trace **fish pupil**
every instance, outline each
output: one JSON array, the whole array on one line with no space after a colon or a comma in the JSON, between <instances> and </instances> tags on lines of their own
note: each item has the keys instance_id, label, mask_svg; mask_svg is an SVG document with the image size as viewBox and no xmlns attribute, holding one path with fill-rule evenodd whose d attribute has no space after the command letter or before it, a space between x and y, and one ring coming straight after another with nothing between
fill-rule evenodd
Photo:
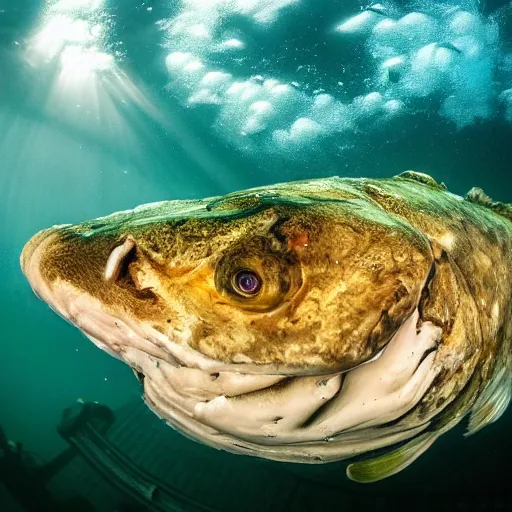
<instances>
[{"instance_id":1,"label":"fish pupil","mask_svg":"<svg viewBox=\"0 0 512 512\"><path fill-rule=\"evenodd\" d=\"M243 293L252 295L258 293L261 287L261 281L258 275L254 272L247 270L243 270L238 272L235 279L236 287Z\"/></svg>"}]
</instances>

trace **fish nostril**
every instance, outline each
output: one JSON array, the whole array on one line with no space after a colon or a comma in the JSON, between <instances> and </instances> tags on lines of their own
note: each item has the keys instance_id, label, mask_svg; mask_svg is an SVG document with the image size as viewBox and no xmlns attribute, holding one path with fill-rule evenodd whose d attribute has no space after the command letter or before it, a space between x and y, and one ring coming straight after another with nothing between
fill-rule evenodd
<instances>
[{"instance_id":1,"label":"fish nostril","mask_svg":"<svg viewBox=\"0 0 512 512\"><path fill-rule=\"evenodd\" d=\"M135 241L132 236L128 236L123 243L112 250L107 260L104 271L104 279L108 282L117 280L126 262L126 258L132 253L135 247Z\"/></svg>"}]
</instances>

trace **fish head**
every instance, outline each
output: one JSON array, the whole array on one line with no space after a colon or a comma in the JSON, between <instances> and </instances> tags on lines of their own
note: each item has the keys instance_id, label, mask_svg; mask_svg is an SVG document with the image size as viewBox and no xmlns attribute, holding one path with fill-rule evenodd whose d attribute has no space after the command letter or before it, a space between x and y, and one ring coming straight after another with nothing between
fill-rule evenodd
<instances>
[{"instance_id":1,"label":"fish head","mask_svg":"<svg viewBox=\"0 0 512 512\"><path fill-rule=\"evenodd\" d=\"M353 368L376 356L416 308L432 262L430 243L424 236L368 201L355 197L320 202L309 196L264 189L197 201L169 201L145 206L76 225L56 226L34 236L25 247L21 259L23 270L37 294L102 347L122 359L136 331L140 346L153 355L194 367L257 373L296 375L328 374Z\"/></svg>"},{"instance_id":2,"label":"fish head","mask_svg":"<svg viewBox=\"0 0 512 512\"><path fill-rule=\"evenodd\" d=\"M155 413L187 436L219 449L284 461L314 463L335 461L403 441L421 433L428 424L423 414L418 424L404 426L399 420L418 404L438 373L433 360L442 329L421 319L420 310L435 262L431 244L425 235L349 186L344 188L337 182L319 180L257 189L201 200L168 201L147 205L75 225L56 226L36 234L24 247L20 263L35 293L104 350L131 366L143 384L145 402Z\"/></svg>"}]
</instances>

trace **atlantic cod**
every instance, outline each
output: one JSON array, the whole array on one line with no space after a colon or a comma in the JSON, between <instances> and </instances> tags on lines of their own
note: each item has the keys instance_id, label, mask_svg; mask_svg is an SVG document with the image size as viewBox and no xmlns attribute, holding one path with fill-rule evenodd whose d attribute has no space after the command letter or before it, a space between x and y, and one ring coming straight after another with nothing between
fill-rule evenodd
<instances>
[{"instance_id":1,"label":"atlantic cod","mask_svg":"<svg viewBox=\"0 0 512 512\"><path fill-rule=\"evenodd\" d=\"M181 200L153 203L79 224L54 226L35 235L22 250L21 266L35 293L101 348L131 366L143 384L145 403L161 418L187 436L221 450L287 462L326 463L372 453L372 458L359 457L346 468L348 477L359 482L374 482L404 469L468 414L467 435L496 420L505 410L511 398L512 280L512 206L490 200L480 189L472 189L465 198L449 193L443 184L424 174L409 171L389 179L343 178L336 177L278 184L201 200Z\"/></svg>"}]
</instances>

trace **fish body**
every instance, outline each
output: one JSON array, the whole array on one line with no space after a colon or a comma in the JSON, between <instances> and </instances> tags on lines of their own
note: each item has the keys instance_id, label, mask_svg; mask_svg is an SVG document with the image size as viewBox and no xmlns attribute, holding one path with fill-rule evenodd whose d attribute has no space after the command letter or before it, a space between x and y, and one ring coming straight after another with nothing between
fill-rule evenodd
<instances>
[{"instance_id":1,"label":"fish body","mask_svg":"<svg viewBox=\"0 0 512 512\"><path fill-rule=\"evenodd\" d=\"M349 464L348 477L365 483L387 477L408 466L440 436L469 414L468 435L497 419L507 407L511 395L512 281L512 207L491 200L477 188L462 199L428 176L410 171L389 179L331 178L279 184L201 200L163 201L75 225L57 226L36 234L24 248L20 263L35 292L61 315L79 328L98 346L131 366L143 383L145 401L154 412L190 438L227 451L292 462L321 463L340 460L381 449L374 458Z\"/></svg>"}]
</instances>

